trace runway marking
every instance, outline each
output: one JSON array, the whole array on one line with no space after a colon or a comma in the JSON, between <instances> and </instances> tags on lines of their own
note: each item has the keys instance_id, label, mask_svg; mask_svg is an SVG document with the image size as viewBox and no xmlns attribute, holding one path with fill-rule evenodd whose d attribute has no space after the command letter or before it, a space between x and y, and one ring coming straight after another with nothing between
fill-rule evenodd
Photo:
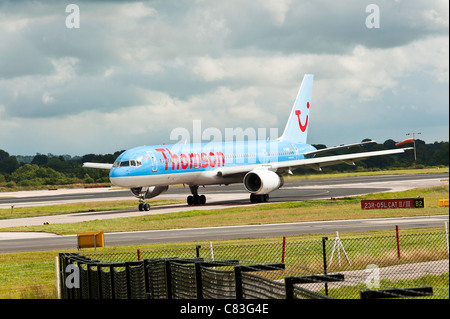
<instances>
[{"instance_id":1,"label":"runway marking","mask_svg":"<svg viewBox=\"0 0 450 319\"><path fill-rule=\"evenodd\" d=\"M446 219L441 219L429 218L425 217L425 218L418 219L414 219L414 222L428 222L433 221L440 222L438 221L443 221ZM372 224L385 224L392 223L392 221L388 220L385 221L381 220L376 220L374 221L368 221ZM412 221L410 220L399 220L395 222L398 223L408 223Z\"/></svg>"},{"instance_id":2,"label":"runway marking","mask_svg":"<svg viewBox=\"0 0 450 319\"><path fill-rule=\"evenodd\" d=\"M171 229L152 230L142 231L118 232L110 232L104 235L113 234L128 234L135 233L158 232L185 231L195 231L200 229L205 230L218 230L222 229L229 230L235 228L252 228L271 227L278 226L285 229L285 226L307 226L312 227L323 224L332 224L354 222L371 224L372 223L379 223L383 224L396 222L400 221L406 223L410 222L423 221L427 221L427 222L435 220L440 221L448 220L448 215L435 215L415 220L417 217L405 217L411 220L405 220L401 217L384 218L376 219L350 219L342 220L320 221L303 222L281 223L264 224L256 225L245 225L223 226L193 228ZM370 228L370 225L366 226Z\"/></svg>"},{"instance_id":3,"label":"runway marking","mask_svg":"<svg viewBox=\"0 0 450 319\"><path fill-rule=\"evenodd\" d=\"M31 239L50 238L61 237L61 235L57 235L52 233L34 232L0 232L0 240L8 240L27 239Z\"/></svg>"}]
</instances>

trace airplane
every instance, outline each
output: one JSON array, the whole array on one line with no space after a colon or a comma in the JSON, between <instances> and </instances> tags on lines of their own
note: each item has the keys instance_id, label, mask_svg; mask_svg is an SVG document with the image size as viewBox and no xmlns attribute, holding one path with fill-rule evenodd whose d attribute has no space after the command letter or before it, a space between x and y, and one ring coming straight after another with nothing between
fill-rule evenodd
<instances>
[{"instance_id":1,"label":"airplane","mask_svg":"<svg viewBox=\"0 0 450 319\"><path fill-rule=\"evenodd\" d=\"M406 148L319 157L315 156L324 152L368 144L376 141L369 141L319 149L307 143L307 135L309 127L313 78L313 74L305 74L283 133L280 137L271 140L225 141L220 142L141 146L124 151L112 164L85 162L82 167L110 170L110 180L113 185L130 189L133 195L139 199L139 211L149 211L151 206L145 201L167 191L170 185L179 184L189 185L191 194L187 198L187 205L205 205L206 197L198 193L199 185L228 185L234 183L243 183L250 196L251 203L268 202L269 194L283 186L285 176L292 175L292 171L302 166L318 170L325 166L345 163L351 165L355 165L355 161L374 156L382 156L403 153L412 147Z\"/></svg>"}]
</instances>

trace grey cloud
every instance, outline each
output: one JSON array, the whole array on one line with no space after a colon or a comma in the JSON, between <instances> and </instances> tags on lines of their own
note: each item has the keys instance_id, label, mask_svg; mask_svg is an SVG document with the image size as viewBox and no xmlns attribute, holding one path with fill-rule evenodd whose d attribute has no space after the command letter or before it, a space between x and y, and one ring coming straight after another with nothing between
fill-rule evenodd
<instances>
[{"instance_id":1,"label":"grey cloud","mask_svg":"<svg viewBox=\"0 0 450 319\"><path fill-rule=\"evenodd\" d=\"M344 53L349 51L357 44L373 48L386 48L404 45L416 40L432 35L448 34L448 26L436 24L432 20L427 18L425 13L437 5L437 1L428 2L414 1L377 1L380 11L381 25L379 29L370 29L366 27L365 20L369 14L365 11L368 3L356 1L337 2L319 1L302 3L294 2L286 13L284 21L280 26L275 25L269 13L254 1L232 15L228 15L228 24L232 31L231 48L256 48L269 51L278 51L286 53L302 52L307 53ZM448 13L430 10L448 21Z\"/></svg>"},{"instance_id":2,"label":"grey cloud","mask_svg":"<svg viewBox=\"0 0 450 319\"><path fill-rule=\"evenodd\" d=\"M171 1L75 1L81 9L81 29L67 29L64 24L67 14L64 9L69 2L51 1L4 1L0 3L0 26L9 26L0 31L0 123L11 118L19 128L20 119L60 120L62 124L72 116L94 110L100 114L113 114L137 106L158 107L154 96L164 96L173 103L187 106L184 115L186 123L197 117L220 128L234 125L258 127L266 113L270 118L265 122L282 129L304 72L314 73L319 90L321 81L333 82L337 89L328 88L313 98L322 114L315 113L311 121L321 127L342 127L336 119L342 116L340 103L360 104L362 108L354 114L365 116L375 109L373 130L381 134L404 118L404 114L395 108L386 118L387 105L399 105L413 110L411 124L420 125L419 114L431 124L435 113L439 125L447 125L442 119L448 115L448 90L429 74L430 62L423 59L437 56L403 51L406 66L385 73L387 84L370 76L379 69L392 68L391 57L382 51L394 48L403 48L408 44L439 36L448 37L448 8L439 1L379 1L381 24L380 29L366 29L366 3L357 0L342 2L324 1L209 1L193 2ZM436 63L430 67L441 74L439 79L448 85L448 62ZM240 119L243 105L249 105L258 116ZM142 139L161 137L161 133L148 129ZM204 58L218 69L206 70L198 63ZM356 130L363 130L356 117L346 115ZM341 137L345 133L343 128L339 134L320 136L328 139ZM357 77L353 88L348 88L346 81L353 81L352 75ZM152 127L171 127L171 123L155 123ZM111 127L109 133L116 136L118 144L120 136ZM313 139L317 134L317 127L309 132ZM369 90L364 101L362 88ZM425 102L434 106L419 109ZM362 46L361 55L353 51ZM414 110L413 103L418 104L419 110ZM138 134L127 140L138 139ZM382 53L368 55L369 51ZM322 140L313 142L332 143ZM435 43L431 50L439 47Z\"/></svg>"},{"instance_id":3,"label":"grey cloud","mask_svg":"<svg viewBox=\"0 0 450 319\"><path fill-rule=\"evenodd\" d=\"M8 115L15 117L26 118L40 118L71 115L94 109L103 112L111 112L117 109L133 105L138 105L144 102L138 91L133 88L124 87L117 83L101 79L90 79L80 80L62 87L56 87L44 89L26 94L22 94L11 101L7 108Z\"/></svg>"}]
</instances>

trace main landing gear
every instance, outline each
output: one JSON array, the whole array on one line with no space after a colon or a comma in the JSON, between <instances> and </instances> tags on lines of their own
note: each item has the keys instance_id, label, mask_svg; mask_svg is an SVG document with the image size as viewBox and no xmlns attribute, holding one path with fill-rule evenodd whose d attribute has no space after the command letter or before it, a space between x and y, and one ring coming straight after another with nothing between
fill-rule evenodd
<instances>
[{"instance_id":1,"label":"main landing gear","mask_svg":"<svg viewBox=\"0 0 450 319\"><path fill-rule=\"evenodd\" d=\"M269 194L263 194L259 195L251 193L250 198L251 203L257 203L268 202L269 198Z\"/></svg>"},{"instance_id":2,"label":"main landing gear","mask_svg":"<svg viewBox=\"0 0 450 319\"><path fill-rule=\"evenodd\" d=\"M189 186L190 190L192 194L187 197L187 204L191 206L194 205L203 205L206 203L206 199L205 195L198 195L198 187L200 187L196 185L194 186Z\"/></svg>"}]
</instances>

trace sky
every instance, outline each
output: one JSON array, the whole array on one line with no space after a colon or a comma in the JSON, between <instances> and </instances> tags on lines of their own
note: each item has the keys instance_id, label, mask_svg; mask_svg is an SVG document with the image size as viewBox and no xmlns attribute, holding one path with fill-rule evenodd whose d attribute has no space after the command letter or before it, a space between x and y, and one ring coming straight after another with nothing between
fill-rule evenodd
<instances>
[{"instance_id":1,"label":"sky","mask_svg":"<svg viewBox=\"0 0 450 319\"><path fill-rule=\"evenodd\" d=\"M193 123L201 123L201 130L213 127L223 133L227 128L276 129L282 134L304 74L315 74L309 121L308 143L331 146L359 142L367 137L381 143L390 138L397 142L408 138L407 133L420 132L419 138L429 143L449 140L449 2L442 0L349 0L345 1L317 0L306 1L287 0L95 1L79 0L59 1L0 1L0 148L13 155L56 154L82 155L111 153L141 145L177 143L170 134L177 127L194 132Z\"/></svg>"}]
</instances>

